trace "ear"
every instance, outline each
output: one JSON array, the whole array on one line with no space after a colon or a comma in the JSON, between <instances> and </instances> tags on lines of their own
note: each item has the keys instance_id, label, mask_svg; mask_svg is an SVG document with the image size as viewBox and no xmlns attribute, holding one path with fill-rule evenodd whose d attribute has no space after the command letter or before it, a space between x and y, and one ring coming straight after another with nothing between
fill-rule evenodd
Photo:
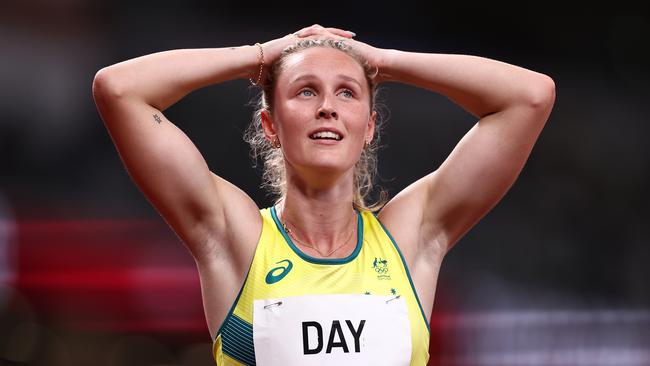
<instances>
[{"instance_id":1,"label":"ear","mask_svg":"<svg viewBox=\"0 0 650 366\"><path fill-rule=\"evenodd\" d=\"M271 114L268 110L269 109L265 109L261 111L261 120L262 128L265 134L266 139L269 141L273 141L275 136L277 136L277 132L274 125Z\"/></svg>"},{"instance_id":2,"label":"ear","mask_svg":"<svg viewBox=\"0 0 650 366\"><path fill-rule=\"evenodd\" d=\"M369 143L371 142L374 136L374 133L376 124L377 112L373 110L368 121L367 130L365 141Z\"/></svg>"}]
</instances>

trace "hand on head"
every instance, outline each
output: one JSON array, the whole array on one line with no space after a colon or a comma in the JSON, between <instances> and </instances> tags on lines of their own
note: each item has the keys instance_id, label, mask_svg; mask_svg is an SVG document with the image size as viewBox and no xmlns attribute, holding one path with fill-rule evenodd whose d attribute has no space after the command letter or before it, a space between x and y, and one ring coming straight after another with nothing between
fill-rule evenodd
<instances>
[{"instance_id":1,"label":"hand on head","mask_svg":"<svg viewBox=\"0 0 650 366\"><path fill-rule=\"evenodd\" d=\"M293 33L287 35L281 38L266 42L262 46L264 49L265 63L271 64L279 58L285 48L301 40L308 39L333 39L342 40L368 61L369 65L379 68L375 82L381 83L379 69L383 55L383 50L353 39L357 35L353 32L331 27L323 27L316 24L311 26L303 28Z\"/></svg>"},{"instance_id":2,"label":"hand on head","mask_svg":"<svg viewBox=\"0 0 650 366\"><path fill-rule=\"evenodd\" d=\"M338 39L342 38L346 39L350 39L356 34L353 32L347 31L337 28L330 27L326 28L316 24L311 26L310 26L293 33L296 36L300 38L333 38Z\"/></svg>"}]
</instances>

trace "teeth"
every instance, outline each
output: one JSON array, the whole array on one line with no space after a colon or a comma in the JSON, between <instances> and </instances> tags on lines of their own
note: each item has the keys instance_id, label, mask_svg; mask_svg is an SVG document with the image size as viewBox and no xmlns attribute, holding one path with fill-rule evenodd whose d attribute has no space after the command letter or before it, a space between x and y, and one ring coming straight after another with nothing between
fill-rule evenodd
<instances>
[{"instance_id":1,"label":"teeth","mask_svg":"<svg viewBox=\"0 0 650 366\"><path fill-rule=\"evenodd\" d=\"M341 136L331 131L323 131L312 134L311 137L313 139L330 139L341 140Z\"/></svg>"}]
</instances>

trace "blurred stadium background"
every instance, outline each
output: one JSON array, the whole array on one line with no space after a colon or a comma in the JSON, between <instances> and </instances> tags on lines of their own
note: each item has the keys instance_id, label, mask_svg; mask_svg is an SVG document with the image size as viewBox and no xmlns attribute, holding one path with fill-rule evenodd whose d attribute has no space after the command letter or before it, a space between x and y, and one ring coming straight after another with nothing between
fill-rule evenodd
<instances>
[{"instance_id":1,"label":"blurred stadium background","mask_svg":"<svg viewBox=\"0 0 650 366\"><path fill-rule=\"evenodd\" d=\"M557 100L553 113L518 181L506 197L446 256L431 323L431 365L650 365L650 227L649 223L650 129L650 7L621 1L600 6L540 3L492 4L417 2L334 3L215 1L158 1L8 0L0 4L0 365L213 365L210 338L203 316L198 279L191 256L129 179L95 109L91 93L92 78L99 68L130 58L167 49L231 46L266 41L314 23L354 30L358 39L380 47L417 51L476 54L527 67L551 75L557 84ZM475 120L444 97L403 85L386 84L381 98L389 112L380 157L381 184L393 194L439 165ZM248 192L263 207L270 202L258 188L260 172L252 168L241 134L253 111L247 104L256 93L242 79L196 91L164 113L193 139L214 171Z\"/></svg>"}]
</instances>

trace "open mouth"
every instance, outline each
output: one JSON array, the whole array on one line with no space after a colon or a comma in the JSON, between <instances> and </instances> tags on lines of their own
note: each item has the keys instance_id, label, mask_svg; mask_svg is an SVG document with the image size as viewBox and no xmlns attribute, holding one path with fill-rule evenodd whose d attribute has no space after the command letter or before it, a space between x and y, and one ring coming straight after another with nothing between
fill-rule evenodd
<instances>
[{"instance_id":1,"label":"open mouth","mask_svg":"<svg viewBox=\"0 0 650 366\"><path fill-rule=\"evenodd\" d=\"M342 139L341 135L331 131L320 131L310 135L310 138L314 140L326 139L327 140L334 140L339 141Z\"/></svg>"}]
</instances>

